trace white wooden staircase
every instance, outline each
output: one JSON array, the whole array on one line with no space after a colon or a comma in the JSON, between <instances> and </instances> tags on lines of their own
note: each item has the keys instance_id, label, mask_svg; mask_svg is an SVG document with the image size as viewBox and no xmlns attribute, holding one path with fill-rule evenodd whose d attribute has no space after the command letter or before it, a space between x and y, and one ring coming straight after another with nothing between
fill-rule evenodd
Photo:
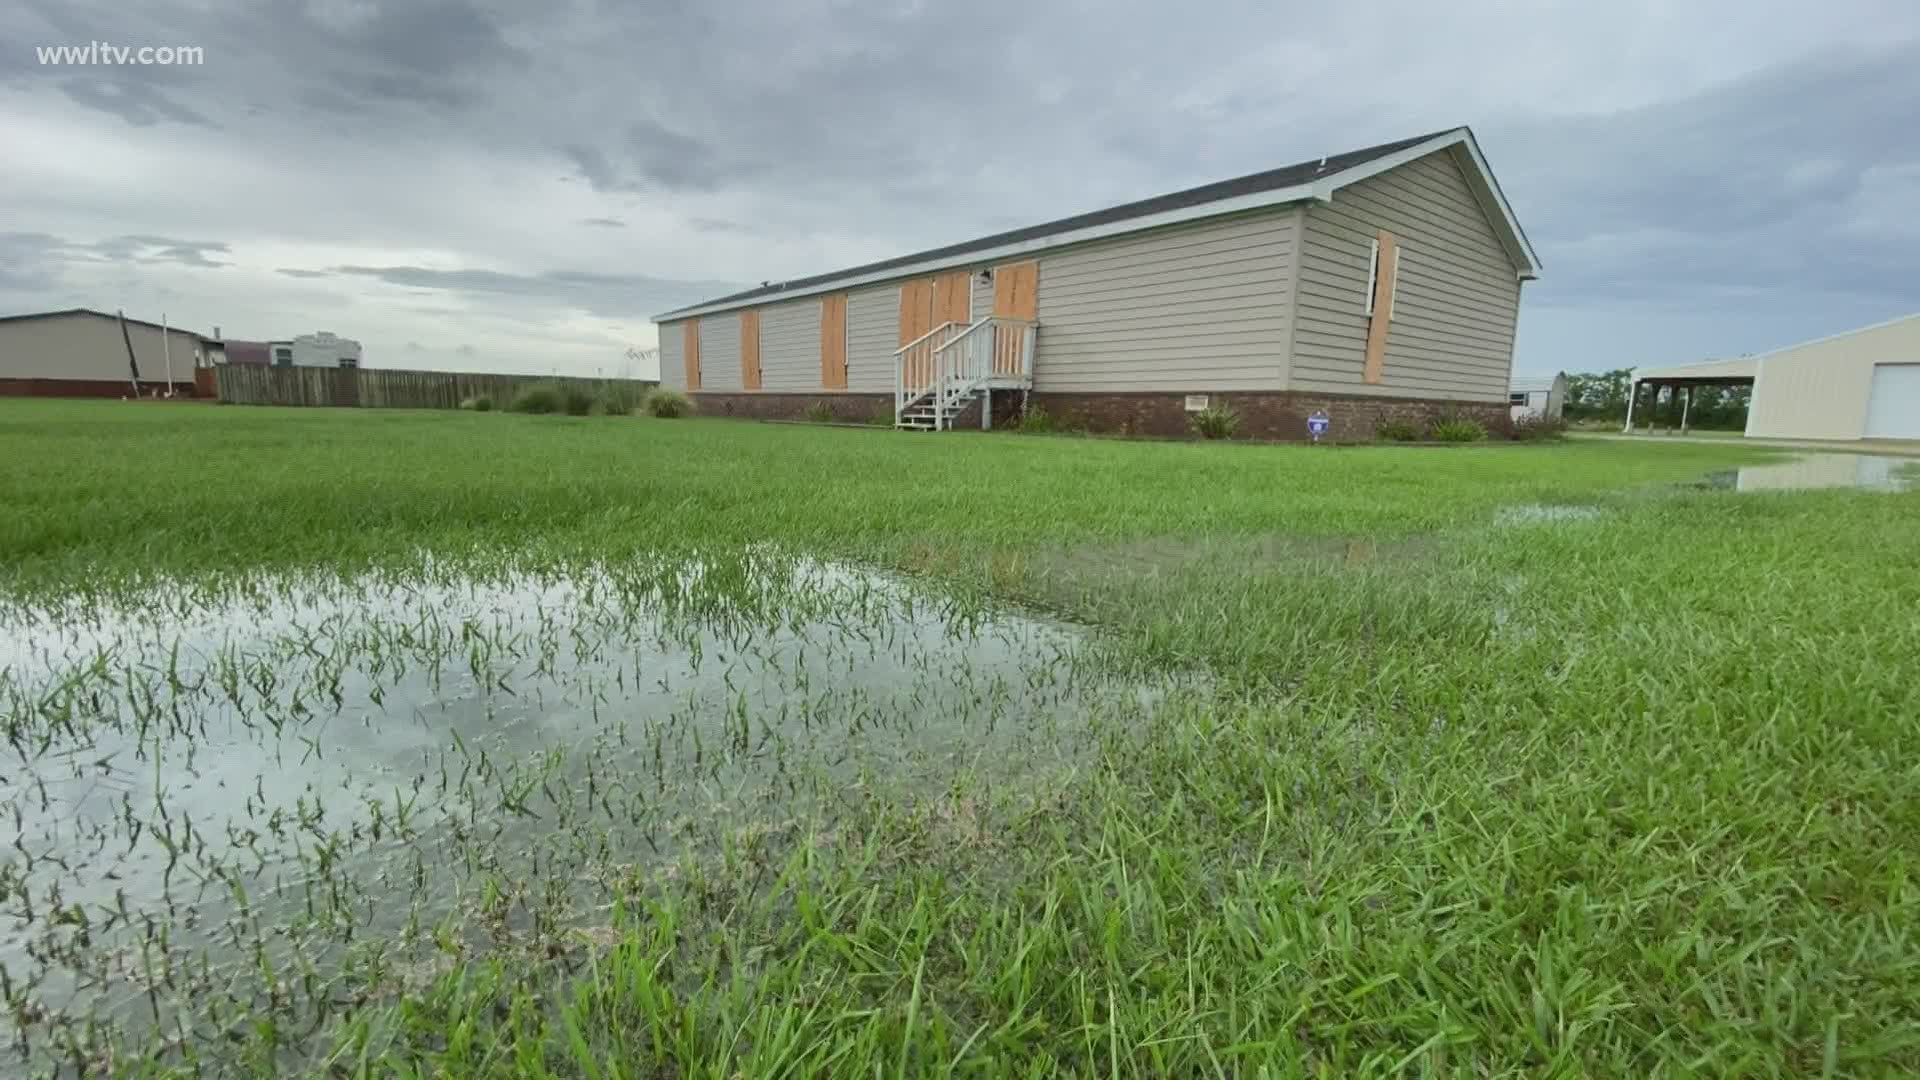
<instances>
[{"instance_id":1,"label":"white wooden staircase","mask_svg":"<svg viewBox=\"0 0 1920 1080\"><path fill-rule=\"evenodd\" d=\"M1030 390L1038 325L1036 321L989 316L968 325L947 322L896 350L895 424L901 429L934 431L949 430L957 417L978 400L983 430L991 427L991 397L994 390Z\"/></svg>"}]
</instances>

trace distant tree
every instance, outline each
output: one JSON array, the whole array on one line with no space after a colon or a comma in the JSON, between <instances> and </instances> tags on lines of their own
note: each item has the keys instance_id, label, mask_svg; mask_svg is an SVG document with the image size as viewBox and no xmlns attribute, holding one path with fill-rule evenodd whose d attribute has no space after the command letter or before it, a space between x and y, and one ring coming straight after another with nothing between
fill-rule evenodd
<instances>
[{"instance_id":1,"label":"distant tree","mask_svg":"<svg viewBox=\"0 0 1920 1080\"><path fill-rule=\"evenodd\" d=\"M1630 369L1622 368L1601 372L1569 374L1564 416L1569 420L1624 419L1630 374Z\"/></svg>"}]
</instances>

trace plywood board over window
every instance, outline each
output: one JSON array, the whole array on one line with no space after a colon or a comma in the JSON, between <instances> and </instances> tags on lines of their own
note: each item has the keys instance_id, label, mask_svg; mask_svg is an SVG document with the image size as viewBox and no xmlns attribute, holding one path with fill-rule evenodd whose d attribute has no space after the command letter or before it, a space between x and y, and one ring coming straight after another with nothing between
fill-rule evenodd
<instances>
[{"instance_id":1,"label":"plywood board over window","mask_svg":"<svg viewBox=\"0 0 1920 1080\"><path fill-rule=\"evenodd\" d=\"M688 391L698 391L701 386L699 318L690 318L683 323L683 351L686 384Z\"/></svg>"},{"instance_id":2,"label":"plywood board over window","mask_svg":"<svg viewBox=\"0 0 1920 1080\"><path fill-rule=\"evenodd\" d=\"M933 279L931 326L939 326L949 322L965 326L970 322L971 286L971 275L966 270L940 274Z\"/></svg>"},{"instance_id":3,"label":"plywood board over window","mask_svg":"<svg viewBox=\"0 0 1920 1080\"><path fill-rule=\"evenodd\" d=\"M993 315L998 318L1032 321L1037 318L1037 291L1038 261L1029 260L997 266L993 269L994 291ZM993 353L993 370L996 375L1021 375L1024 364L1024 332L1012 327L996 326L994 330Z\"/></svg>"},{"instance_id":4,"label":"plywood board over window","mask_svg":"<svg viewBox=\"0 0 1920 1080\"><path fill-rule=\"evenodd\" d=\"M1393 235L1383 230L1378 233L1372 252L1367 304L1370 321L1366 342L1363 381L1369 385L1383 382L1385 354L1394 308L1394 295L1397 284L1399 261L1399 247Z\"/></svg>"},{"instance_id":5,"label":"plywood board over window","mask_svg":"<svg viewBox=\"0 0 1920 1080\"><path fill-rule=\"evenodd\" d=\"M761 376L760 347L761 343L759 310L749 309L742 312L739 319L740 337L740 360L743 389L751 391L761 389Z\"/></svg>"},{"instance_id":6,"label":"plywood board over window","mask_svg":"<svg viewBox=\"0 0 1920 1080\"><path fill-rule=\"evenodd\" d=\"M843 293L822 296L820 325L821 343L821 385L824 390L845 390L848 384L847 339L847 295Z\"/></svg>"}]
</instances>

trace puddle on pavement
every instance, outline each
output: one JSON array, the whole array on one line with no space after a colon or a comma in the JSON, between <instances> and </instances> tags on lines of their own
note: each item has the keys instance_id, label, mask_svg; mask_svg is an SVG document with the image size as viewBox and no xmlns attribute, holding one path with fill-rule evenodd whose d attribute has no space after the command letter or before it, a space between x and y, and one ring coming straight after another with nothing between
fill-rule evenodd
<instances>
[{"instance_id":1,"label":"puddle on pavement","mask_svg":"<svg viewBox=\"0 0 1920 1080\"><path fill-rule=\"evenodd\" d=\"M1701 486L1745 492L1846 488L1885 492L1911 491L1920 480L1920 459L1844 453L1822 453L1801 456L1786 462L1747 466L1708 474Z\"/></svg>"},{"instance_id":2,"label":"puddle on pavement","mask_svg":"<svg viewBox=\"0 0 1920 1080\"><path fill-rule=\"evenodd\" d=\"M90 1017L161 1026L170 1017L217 1030L298 989L261 987L258 972L320 973L306 991L323 1014L332 971L423 969L513 937L555 938L633 883L772 838L825 835L869 794L938 792L961 772L1013 778L1067 765L1114 725L1132 724L1174 687L1113 680L1082 661L1075 627L966 609L888 578L783 558L739 565L671 565L491 584L271 583L210 605L164 589L134 607L0 612L0 817L14 824L14 850L0 868L0 960L14 1017L37 1017L30 1040L75 1038Z\"/></svg>"}]
</instances>

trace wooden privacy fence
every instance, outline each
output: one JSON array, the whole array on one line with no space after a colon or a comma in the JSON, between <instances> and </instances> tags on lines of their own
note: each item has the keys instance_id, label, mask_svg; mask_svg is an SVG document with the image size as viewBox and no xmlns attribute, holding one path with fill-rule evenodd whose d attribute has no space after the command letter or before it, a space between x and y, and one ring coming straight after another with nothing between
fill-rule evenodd
<instances>
[{"instance_id":1,"label":"wooden privacy fence","mask_svg":"<svg viewBox=\"0 0 1920 1080\"><path fill-rule=\"evenodd\" d=\"M352 369L225 364L215 366L219 400L230 404L391 408L457 408L463 400L489 396L495 408L504 410L519 391L536 384L550 384L564 391L578 386L598 395L619 391L637 406L641 396L658 383L648 380L371 369Z\"/></svg>"}]
</instances>

